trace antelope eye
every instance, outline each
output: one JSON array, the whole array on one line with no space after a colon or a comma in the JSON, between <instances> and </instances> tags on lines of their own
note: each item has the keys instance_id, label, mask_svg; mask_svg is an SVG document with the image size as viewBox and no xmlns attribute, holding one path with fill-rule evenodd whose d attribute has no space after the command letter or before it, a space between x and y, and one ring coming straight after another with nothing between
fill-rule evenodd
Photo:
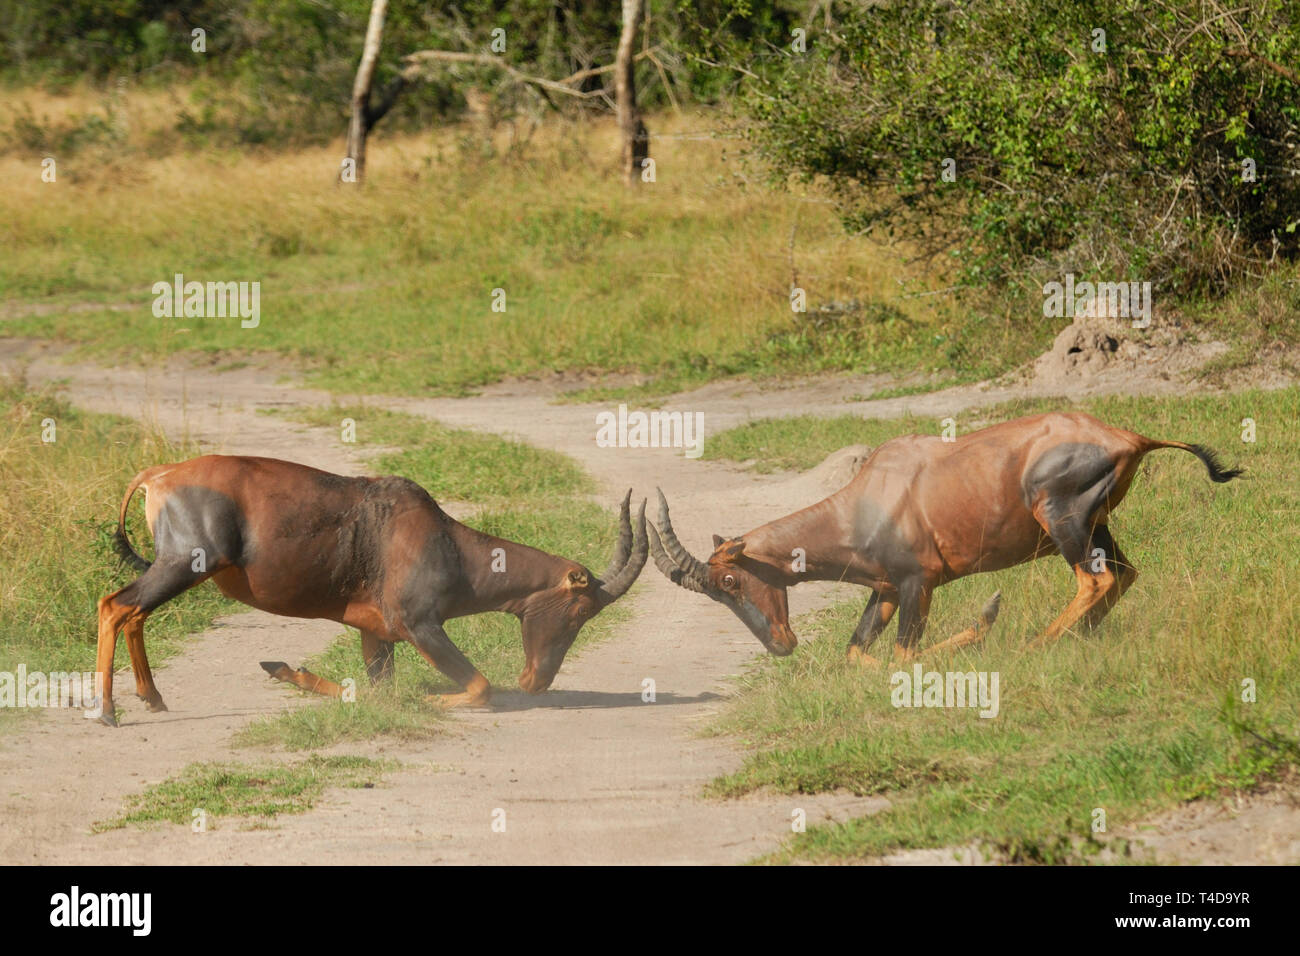
<instances>
[{"instance_id":1,"label":"antelope eye","mask_svg":"<svg viewBox=\"0 0 1300 956\"><path fill-rule=\"evenodd\" d=\"M736 580L734 576L730 574L726 574L723 579L723 585L727 588L733 588L736 584Z\"/></svg>"}]
</instances>

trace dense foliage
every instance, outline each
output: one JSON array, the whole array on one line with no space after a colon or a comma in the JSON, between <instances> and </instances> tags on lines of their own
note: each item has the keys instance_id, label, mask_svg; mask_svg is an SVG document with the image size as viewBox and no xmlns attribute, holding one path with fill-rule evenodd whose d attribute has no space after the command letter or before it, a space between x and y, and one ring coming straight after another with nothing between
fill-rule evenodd
<instances>
[{"instance_id":1,"label":"dense foliage","mask_svg":"<svg viewBox=\"0 0 1300 956\"><path fill-rule=\"evenodd\" d=\"M768 65L750 90L757 123L750 135L779 174L829 180L850 229L906 237L930 254L957 255L967 279L976 283L1015 274L1074 271L1107 280L1141 279L1163 290L1218 289L1240 274L1261 272L1269 259L1296 255L1300 233L1300 4L1293 0L1248 0L1229 9L1214 3L1138 3L1131 0L1089 0L1061 5L1034 0L941 1L840 5L834 25L811 36L806 55L791 53Z\"/></svg>"},{"instance_id":2,"label":"dense foliage","mask_svg":"<svg viewBox=\"0 0 1300 956\"><path fill-rule=\"evenodd\" d=\"M370 10L370 0L192 0L173 4L150 0L27 0L0 8L0 72L12 82L68 83L75 79L105 80L123 76L158 82L197 77L206 108L191 117L190 128L213 130L223 107L235 106L238 138L250 142L318 139L336 135L345 122L348 98ZM557 80L612 64L621 26L620 4L595 0L469 0L449 5L405 0L391 0L375 85L379 96L395 81L407 54L427 49L489 54L527 74ZM786 35L794 6L768 0L738 7L744 0L712 0L702 5L666 0L649 0L644 43L655 54L638 62L638 83L643 106L713 101L732 88L739 73L696 54L722 39L732 43ZM595 73L578 87L591 98L548 103L535 88L514 82L499 68L469 64L438 68L404 89L388 124L418 125L464 107L468 88L486 93L485 109L497 116L533 109L612 106L612 72ZM203 53L194 51L193 30L204 30Z\"/></svg>"}]
</instances>

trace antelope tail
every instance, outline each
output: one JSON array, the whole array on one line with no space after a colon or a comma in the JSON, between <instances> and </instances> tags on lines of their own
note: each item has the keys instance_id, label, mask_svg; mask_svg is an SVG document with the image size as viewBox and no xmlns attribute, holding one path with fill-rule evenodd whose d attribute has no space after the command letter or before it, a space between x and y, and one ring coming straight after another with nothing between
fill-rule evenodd
<instances>
[{"instance_id":1,"label":"antelope tail","mask_svg":"<svg viewBox=\"0 0 1300 956\"><path fill-rule=\"evenodd\" d=\"M1174 448L1186 451L1196 456L1206 467L1212 481L1218 483L1225 483L1244 474L1244 469L1238 468L1225 468L1215 452L1203 445L1171 441L1158 441L1148 439L1151 448Z\"/></svg>"},{"instance_id":2,"label":"antelope tail","mask_svg":"<svg viewBox=\"0 0 1300 956\"><path fill-rule=\"evenodd\" d=\"M119 520L113 539L114 549L125 565L142 572L148 570L152 562L145 559L134 550L125 532L125 516L130 501L137 489L147 481L155 469L151 468L138 473L128 487L121 504L119 514Z\"/></svg>"}]
</instances>

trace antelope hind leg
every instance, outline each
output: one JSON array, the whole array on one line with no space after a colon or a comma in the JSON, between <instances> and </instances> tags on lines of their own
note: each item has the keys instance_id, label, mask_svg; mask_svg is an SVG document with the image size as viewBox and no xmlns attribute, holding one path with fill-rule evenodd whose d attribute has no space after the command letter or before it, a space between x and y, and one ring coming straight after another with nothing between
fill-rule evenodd
<instances>
[{"instance_id":1,"label":"antelope hind leg","mask_svg":"<svg viewBox=\"0 0 1300 956\"><path fill-rule=\"evenodd\" d=\"M987 602L975 623L970 627L922 652L920 656L926 656L945 650L953 650L982 642L989 632L996 619L1000 609L1000 591L997 591Z\"/></svg>"},{"instance_id":2,"label":"antelope hind leg","mask_svg":"<svg viewBox=\"0 0 1300 956\"><path fill-rule=\"evenodd\" d=\"M1083 565L1076 565L1074 569L1078 586L1075 596L1060 615L1052 622L1044 632L1031 642L1030 647L1041 648L1059 639L1063 633L1074 625L1097 606L1117 584L1117 579L1109 568L1099 573L1092 573Z\"/></svg>"},{"instance_id":3,"label":"antelope hind leg","mask_svg":"<svg viewBox=\"0 0 1300 956\"><path fill-rule=\"evenodd\" d=\"M1098 525L1094 531L1093 540L1095 545L1105 551L1107 567L1115 577L1115 582L1107 591L1101 600L1090 609L1084 617L1084 625L1089 628L1095 628L1137 579L1138 573L1114 541L1105 525Z\"/></svg>"},{"instance_id":4,"label":"antelope hind leg","mask_svg":"<svg viewBox=\"0 0 1300 956\"><path fill-rule=\"evenodd\" d=\"M128 618L123 629L136 681L136 696L146 702L147 709L151 712L164 712L168 710L154 682L148 660L143 638L146 614L136 614Z\"/></svg>"}]
</instances>

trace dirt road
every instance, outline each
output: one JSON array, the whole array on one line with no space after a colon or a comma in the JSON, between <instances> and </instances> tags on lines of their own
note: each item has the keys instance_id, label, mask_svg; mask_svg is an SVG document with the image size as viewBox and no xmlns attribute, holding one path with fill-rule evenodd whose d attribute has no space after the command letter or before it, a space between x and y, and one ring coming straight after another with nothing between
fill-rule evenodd
<instances>
[{"instance_id":1,"label":"dirt road","mask_svg":"<svg viewBox=\"0 0 1300 956\"><path fill-rule=\"evenodd\" d=\"M375 789L330 791L309 814L280 817L271 828L247 829L233 820L197 835L184 826L90 834L90 824L116 814L126 797L196 761L263 759L261 754L230 748L230 734L256 716L312 703L264 677L256 662L269 657L296 662L326 646L339 627L248 612L224 618L157 673L171 712L153 715L126 694L123 727L113 732L63 710L43 714L0 743L0 862L195 863L737 863L774 848L791 833L792 811L803 808L809 821L861 815L888 805L884 798L762 796L738 801L704 800L699 794L707 781L740 765L742 756L727 740L699 738L695 733L726 693L726 681L762 650L724 608L674 587L649 566L629 599L633 612L612 637L566 662L551 692L534 699L513 688L498 688L492 711L458 713L445 737L419 745L373 742L330 750L394 757L403 765ZM707 552L709 533L736 533L819 499L831 490L815 473L792 478L753 475L725 465L687 459L678 451L597 448L595 406L551 404L543 386L498 385L471 399L367 399L368 403L435 417L448 424L508 434L569 454L595 477L608 504L628 486L647 496L660 484L674 503L674 521L688 549ZM154 420L171 436L195 438L211 450L295 459L347 474L365 470L353 452L325 430L298 427L258 409L329 402L329 395L283 384L278 370L249 368L225 373L179 367L144 370L61 364L47 347L2 340L0 372L24 366L30 382L66 381L66 398L81 407ZM706 412L706 435L752 417L852 410L871 415L948 414L1010 396L974 387L876 403L843 403L877 384L843 377L774 391L723 384L678 397L667 408ZM792 592L793 615L857 589L809 585ZM929 851L889 862L945 862L952 854ZM655 702L641 699L645 678L655 681ZM505 833L491 827L495 810L505 810Z\"/></svg>"}]
</instances>

